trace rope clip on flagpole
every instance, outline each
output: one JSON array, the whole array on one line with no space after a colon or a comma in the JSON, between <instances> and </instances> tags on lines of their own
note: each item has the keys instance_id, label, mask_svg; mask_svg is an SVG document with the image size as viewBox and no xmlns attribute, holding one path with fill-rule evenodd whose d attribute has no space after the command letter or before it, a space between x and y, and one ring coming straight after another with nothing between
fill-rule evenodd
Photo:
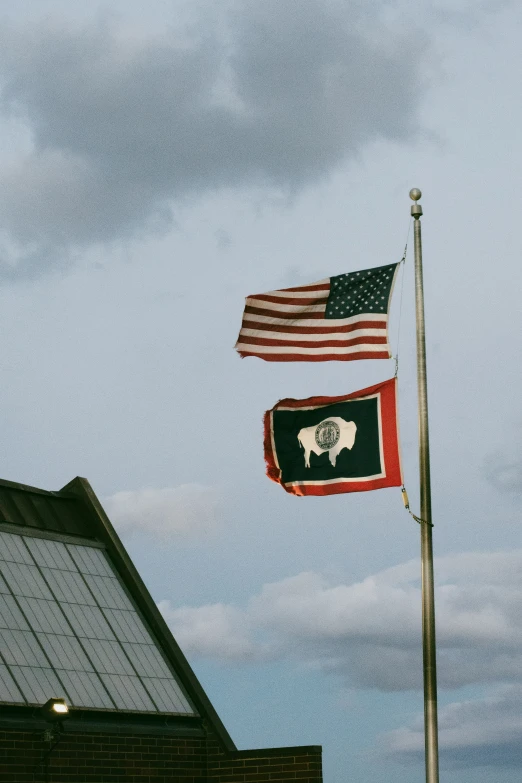
<instances>
[{"instance_id":1,"label":"rope clip on flagpole","mask_svg":"<svg viewBox=\"0 0 522 783\"><path fill-rule=\"evenodd\" d=\"M403 485L401 489L402 496L403 502L405 508L415 521L419 524L427 524L431 527L434 527L433 523L422 519L416 515L411 511L409 501L408 494L404 485Z\"/></svg>"}]
</instances>

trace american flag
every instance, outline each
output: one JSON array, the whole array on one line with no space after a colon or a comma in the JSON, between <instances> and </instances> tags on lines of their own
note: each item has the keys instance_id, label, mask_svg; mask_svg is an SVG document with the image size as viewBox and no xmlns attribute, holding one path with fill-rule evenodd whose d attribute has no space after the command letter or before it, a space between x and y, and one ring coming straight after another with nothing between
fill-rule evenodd
<instances>
[{"instance_id":1,"label":"american flag","mask_svg":"<svg viewBox=\"0 0 522 783\"><path fill-rule=\"evenodd\" d=\"M389 265L330 277L313 284L268 292L247 297L240 334L235 347L242 357L256 356L267 361L346 361L358 359L388 359L391 355L388 339L388 310L396 274L399 264Z\"/></svg>"}]
</instances>

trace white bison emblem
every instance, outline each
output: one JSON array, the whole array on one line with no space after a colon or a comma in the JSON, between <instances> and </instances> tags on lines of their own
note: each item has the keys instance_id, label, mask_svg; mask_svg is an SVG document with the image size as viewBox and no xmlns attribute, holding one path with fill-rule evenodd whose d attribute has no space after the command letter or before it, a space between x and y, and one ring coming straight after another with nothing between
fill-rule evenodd
<instances>
[{"instance_id":1,"label":"white bison emblem","mask_svg":"<svg viewBox=\"0 0 522 783\"><path fill-rule=\"evenodd\" d=\"M312 452L319 455L327 451L329 455L329 459L333 467L335 467L337 457L343 448L351 450L354 444L357 428L353 421L346 421L339 417L330 417L316 425L300 429L297 436L299 443L304 448L305 467L310 468L310 456Z\"/></svg>"}]
</instances>

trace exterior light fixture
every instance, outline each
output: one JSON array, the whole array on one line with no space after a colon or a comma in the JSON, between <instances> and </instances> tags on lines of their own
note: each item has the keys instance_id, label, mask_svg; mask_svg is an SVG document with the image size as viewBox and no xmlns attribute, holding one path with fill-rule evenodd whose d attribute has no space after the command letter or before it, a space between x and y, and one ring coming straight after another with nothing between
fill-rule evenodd
<instances>
[{"instance_id":1,"label":"exterior light fixture","mask_svg":"<svg viewBox=\"0 0 522 783\"><path fill-rule=\"evenodd\" d=\"M41 707L43 716L46 721L51 722L61 721L69 717L69 709L67 704L63 698L51 698Z\"/></svg>"},{"instance_id":2,"label":"exterior light fixture","mask_svg":"<svg viewBox=\"0 0 522 783\"><path fill-rule=\"evenodd\" d=\"M69 717L69 708L64 698L50 698L41 708L42 716L46 722L48 727L43 734L43 741L50 744L45 752L42 759L41 766L44 772L44 780L49 782L49 767L51 754L61 738L63 729L63 721Z\"/></svg>"},{"instance_id":3,"label":"exterior light fixture","mask_svg":"<svg viewBox=\"0 0 522 783\"><path fill-rule=\"evenodd\" d=\"M63 729L63 721L69 717L69 709L66 701L62 698L50 698L41 708L41 712L44 719L49 727L43 732L43 740L50 743L49 748L44 758L44 763L47 764L51 753L55 746L59 741L61 737Z\"/></svg>"}]
</instances>

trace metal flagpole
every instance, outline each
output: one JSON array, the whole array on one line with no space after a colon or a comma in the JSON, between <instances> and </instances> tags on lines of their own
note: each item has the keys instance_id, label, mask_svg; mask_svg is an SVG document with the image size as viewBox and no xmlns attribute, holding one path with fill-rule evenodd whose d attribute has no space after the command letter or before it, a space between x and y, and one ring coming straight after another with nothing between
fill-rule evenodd
<instances>
[{"instance_id":1,"label":"metal flagpole","mask_svg":"<svg viewBox=\"0 0 522 783\"><path fill-rule=\"evenodd\" d=\"M419 438L420 506L421 550L422 629L423 647L425 750L426 783L439 783L436 658L434 584L432 537L430 471L425 336L422 259L421 225L422 207L418 202L422 195L419 189L413 188L409 194L414 203L411 208L411 214L414 219L414 237L417 365Z\"/></svg>"}]
</instances>

